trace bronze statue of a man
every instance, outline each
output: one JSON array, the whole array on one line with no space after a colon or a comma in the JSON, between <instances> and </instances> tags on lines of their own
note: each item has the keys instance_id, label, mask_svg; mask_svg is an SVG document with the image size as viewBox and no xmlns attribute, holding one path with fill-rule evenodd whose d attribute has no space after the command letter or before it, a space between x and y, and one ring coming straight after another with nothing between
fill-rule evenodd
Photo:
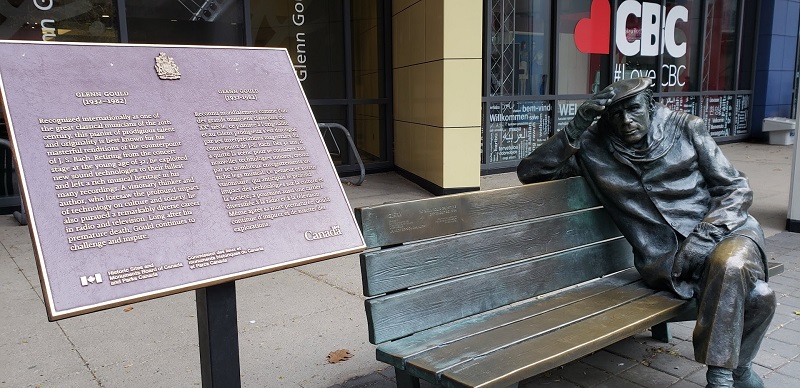
<instances>
[{"instance_id":1,"label":"bronze statue of a man","mask_svg":"<svg viewBox=\"0 0 800 388\"><path fill-rule=\"evenodd\" d=\"M650 77L616 81L582 104L569 124L521 161L516 172L521 182L530 183L582 175L611 215L619 229L633 247L635 265L645 282L652 288L670 290L685 299L697 298L699 309L693 340L696 361L708 365L708 387L763 387L763 383L750 367L774 313L776 304L775 295L767 284L763 231L758 223L748 212L752 199L752 192L745 177L724 157L699 117L673 110L653 100Z\"/></svg>"}]
</instances>

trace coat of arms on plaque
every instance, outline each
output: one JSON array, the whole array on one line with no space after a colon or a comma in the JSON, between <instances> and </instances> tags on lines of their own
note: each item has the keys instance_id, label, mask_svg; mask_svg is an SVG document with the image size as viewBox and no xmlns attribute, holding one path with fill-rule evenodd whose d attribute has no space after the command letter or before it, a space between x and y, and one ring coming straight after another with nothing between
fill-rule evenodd
<instances>
[{"instance_id":1,"label":"coat of arms on plaque","mask_svg":"<svg viewBox=\"0 0 800 388\"><path fill-rule=\"evenodd\" d=\"M180 73L177 65L174 61L172 57L167 57L166 53L162 52L155 58L156 66L155 64L155 69L160 79L165 80L175 80L180 79Z\"/></svg>"}]
</instances>

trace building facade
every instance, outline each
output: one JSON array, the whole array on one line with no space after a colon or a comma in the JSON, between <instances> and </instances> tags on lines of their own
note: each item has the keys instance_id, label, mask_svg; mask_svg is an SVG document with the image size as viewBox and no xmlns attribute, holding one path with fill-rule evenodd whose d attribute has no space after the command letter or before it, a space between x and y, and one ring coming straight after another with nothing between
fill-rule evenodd
<instances>
[{"instance_id":1,"label":"building facade","mask_svg":"<svg viewBox=\"0 0 800 388\"><path fill-rule=\"evenodd\" d=\"M349 129L358 149L352 150L341 134L326 131L322 134L341 175L358 172L353 152L360 154L370 172L396 170L437 195L478 189L481 175L513 169L518 161L569 121L583 99L615 80L641 76L654 78L657 98L663 103L702 117L712 135L722 142L761 139L761 121L768 116L793 117L797 86L798 27L800 0L568 0L119 0L0 0L0 39L22 39L94 42L285 47L290 55L318 122L335 122Z\"/></svg>"}]
</instances>

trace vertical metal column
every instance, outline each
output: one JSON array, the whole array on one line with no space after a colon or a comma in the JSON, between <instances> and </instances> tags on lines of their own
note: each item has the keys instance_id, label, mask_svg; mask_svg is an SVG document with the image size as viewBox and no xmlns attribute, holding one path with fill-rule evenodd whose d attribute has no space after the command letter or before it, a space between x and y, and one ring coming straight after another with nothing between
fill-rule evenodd
<instances>
[{"instance_id":1,"label":"vertical metal column","mask_svg":"<svg viewBox=\"0 0 800 388\"><path fill-rule=\"evenodd\" d=\"M236 304L235 281L224 283L196 290L196 298L202 384L204 388L218 388L241 387Z\"/></svg>"},{"instance_id":2,"label":"vertical metal column","mask_svg":"<svg viewBox=\"0 0 800 388\"><path fill-rule=\"evenodd\" d=\"M795 128L794 128L796 140L795 140L790 188L788 210L786 225L786 230L797 233L800 233L800 143L797 139L800 126L800 97L795 100ZM800 64L796 63L796 73L800 72ZM800 41L798 41L797 49L800 54ZM800 86L798 86L796 93L800 93Z\"/></svg>"}]
</instances>

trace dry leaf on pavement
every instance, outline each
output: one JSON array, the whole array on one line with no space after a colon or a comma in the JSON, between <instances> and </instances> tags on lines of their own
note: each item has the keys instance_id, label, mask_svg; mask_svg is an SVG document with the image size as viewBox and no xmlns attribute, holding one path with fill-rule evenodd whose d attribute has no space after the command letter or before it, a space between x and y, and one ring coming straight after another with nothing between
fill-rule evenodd
<instances>
[{"instance_id":1,"label":"dry leaf on pavement","mask_svg":"<svg viewBox=\"0 0 800 388\"><path fill-rule=\"evenodd\" d=\"M338 363L342 361L345 361L354 356L346 349L339 349L328 354L327 359L329 363Z\"/></svg>"}]
</instances>

